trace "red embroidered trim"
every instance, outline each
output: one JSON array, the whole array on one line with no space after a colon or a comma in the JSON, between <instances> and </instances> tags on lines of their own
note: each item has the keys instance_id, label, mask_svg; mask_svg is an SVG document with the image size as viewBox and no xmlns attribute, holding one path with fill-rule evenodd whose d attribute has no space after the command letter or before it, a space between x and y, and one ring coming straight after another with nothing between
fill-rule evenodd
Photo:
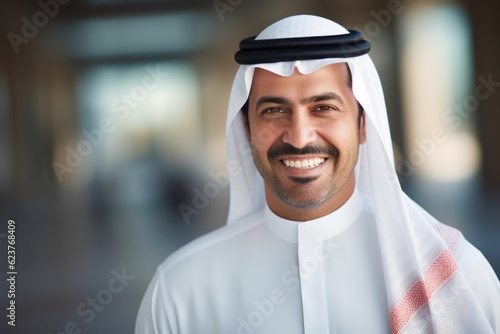
<instances>
[{"instance_id":1,"label":"red embroidered trim","mask_svg":"<svg viewBox=\"0 0 500 334\"><path fill-rule=\"evenodd\" d=\"M420 308L427 304L429 300L437 289L445 283L455 272L459 268L453 257L452 252L448 249L440 254L435 260L426 270L424 274L423 281L420 279L413 283L401 299L394 305L390 308L390 316L392 331L393 334L397 334L400 330L408 324L411 319Z\"/></svg>"}]
</instances>

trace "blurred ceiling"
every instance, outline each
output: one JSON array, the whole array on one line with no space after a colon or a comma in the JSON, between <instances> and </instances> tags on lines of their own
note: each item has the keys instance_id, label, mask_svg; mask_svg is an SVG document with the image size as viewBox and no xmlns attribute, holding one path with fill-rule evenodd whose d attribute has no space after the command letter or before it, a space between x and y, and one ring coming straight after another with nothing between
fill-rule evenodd
<instances>
[{"instance_id":1,"label":"blurred ceiling","mask_svg":"<svg viewBox=\"0 0 500 334\"><path fill-rule=\"evenodd\" d=\"M42 0L38 2L23 0L5 4L0 12L0 34L6 36L0 44L0 54L12 53L12 45L7 34L12 33L24 38L22 30L28 20L32 24L36 18L40 22L36 40L33 44L43 44L58 55L74 58L103 58L115 56L130 57L139 54L181 54L195 51L209 43L214 33L214 15L212 6L205 1L197 0L186 1L122 0L58 0ZM29 46L23 43L19 45L19 49ZM49 14L36 14L41 12Z\"/></svg>"}]
</instances>

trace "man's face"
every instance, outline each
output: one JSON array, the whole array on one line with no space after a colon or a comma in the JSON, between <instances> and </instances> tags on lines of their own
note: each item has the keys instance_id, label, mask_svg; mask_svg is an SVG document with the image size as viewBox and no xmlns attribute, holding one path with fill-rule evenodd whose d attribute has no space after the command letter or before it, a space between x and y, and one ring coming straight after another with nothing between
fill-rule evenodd
<instances>
[{"instance_id":1,"label":"man's face","mask_svg":"<svg viewBox=\"0 0 500 334\"><path fill-rule=\"evenodd\" d=\"M343 205L351 195L354 189L354 176L353 171L357 161L359 145L365 142L364 115L359 119L357 102L348 83L348 69L344 62L323 67L308 75L303 75L296 69L290 77L283 77L259 68L255 70L249 101L247 128L255 164L265 183L266 200L272 211L284 218L300 221L313 219L328 214Z\"/></svg>"}]
</instances>

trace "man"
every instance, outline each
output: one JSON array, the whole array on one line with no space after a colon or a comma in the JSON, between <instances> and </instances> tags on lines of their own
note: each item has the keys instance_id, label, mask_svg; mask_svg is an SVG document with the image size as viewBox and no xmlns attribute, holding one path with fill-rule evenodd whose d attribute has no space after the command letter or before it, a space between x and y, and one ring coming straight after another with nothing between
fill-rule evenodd
<instances>
[{"instance_id":1,"label":"man","mask_svg":"<svg viewBox=\"0 0 500 334\"><path fill-rule=\"evenodd\" d=\"M241 175L231 175L230 210L226 226L194 241L172 255L160 266L147 291L140 308L136 328L137 334L164 333L228 333L311 333L500 333L500 283L483 255L465 240L457 230L439 223L405 195L397 182L385 105L378 75L368 55L369 45L357 32L347 30L333 22L319 17L300 15L284 19L268 27L258 37L243 40L235 59L242 65L236 75L230 99L227 123L227 155L230 164L241 166Z\"/></svg>"}]
</instances>

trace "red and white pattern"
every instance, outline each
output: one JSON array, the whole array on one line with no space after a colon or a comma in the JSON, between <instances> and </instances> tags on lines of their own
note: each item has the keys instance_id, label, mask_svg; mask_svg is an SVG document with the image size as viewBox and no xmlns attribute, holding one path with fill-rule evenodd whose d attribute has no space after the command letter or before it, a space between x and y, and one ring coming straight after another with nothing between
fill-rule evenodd
<instances>
[{"instance_id":1,"label":"red and white pattern","mask_svg":"<svg viewBox=\"0 0 500 334\"><path fill-rule=\"evenodd\" d=\"M400 332L422 308L428 305L429 301L437 290L448 282L456 272L458 267L452 253L462 235L458 230L442 224L438 224L435 228L447 244L448 248L442 251L431 263L426 269L422 278L415 281L401 298L390 308L390 317L392 333L396 334Z\"/></svg>"}]
</instances>

